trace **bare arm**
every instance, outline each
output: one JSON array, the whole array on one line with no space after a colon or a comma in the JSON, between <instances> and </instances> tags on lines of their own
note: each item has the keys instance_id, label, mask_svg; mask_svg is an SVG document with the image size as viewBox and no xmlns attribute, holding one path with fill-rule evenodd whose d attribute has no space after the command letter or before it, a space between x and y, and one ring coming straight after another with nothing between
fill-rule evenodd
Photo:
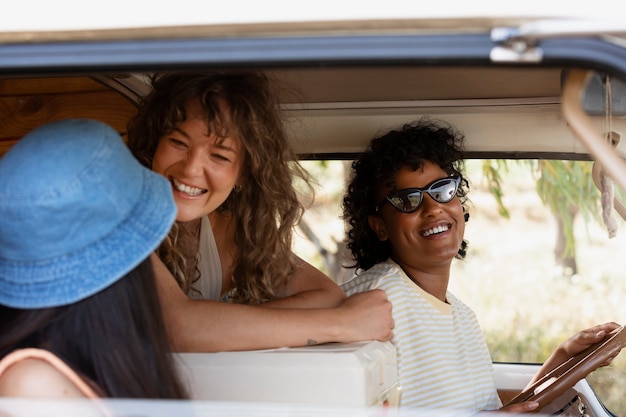
<instances>
[{"instance_id":1,"label":"bare arm","mask_svg":"<svg viewBox=\"0 0 626 417\"><path fill-rule=\"evenodd\" d=\"M163 311L164 320L174 351L201 352L247 350L280 347L289 347L330 342L350 342L362 340L390 340L392 336L393 320L391 316L391 305L384 292L378 290L360 294L347 299L337 307L320 309L278 309L191 299L182 292L169 272L156 255L152 255L157 281L157 287Z\"/></svg>"},{"instance_id":2,"label":"bare arm","mask_svg":"<svg viewBox=\"0 0 626 417\"><path fill-rule=\"evenodd\" d=\"M345 292L331 279L316 268L302 259L298 258L298 267L292 276L284 298L276 299L263 304L262 306L278 308L330 308L339 306L346 298Z\"/></svg>"},{"instance_id":3,"label":"bare arm","mask_svg":"<svg viewBox=\"0 0 626 417\"><path fill-rule=\"evenodd\" d=\"M295 270L289 278L289 283L279 296L280 297L263 304L264 307L285 308L328 308L335 307L345 300L346 296L344 292L334 281L307 262L293 254L296 258L297 265ZM216 211L209 214L212 230L219 253L222 269L223 290L229 291L234 284L232 280L233 270L233 254L237 252L238 248L234 241L234 231L236 227L232 215Z\"/></svg>"},{"instance_id":4,"label":"bare arm","mask_svg":"<svg viewBox=\"0 0 626 417\"><path fill-rule=\"evenodd\" d=\"M587 348L593 344L599 342L609 333L620 326L617 323L609 322L586 329L579 332L562 343L551 355L545 362L529 384L530 386L573 356ZM614 357L610 357L608 361L600 366L607 366Z\"/></svg>"},{"instance_id":5,"label":"bare arm","mask_svg":"<svg viewBox=\"0 0 626 417\"><path fill-rule=\"evenodd\" d=\"M533 384L573 356L587 348L593 344L602 340L606 334L620 326L615 323L605 323L579 332L562 343L545 362L537 373L525 389L530 388ZM539 404L534 401L528 401L504 407L497 411L515 414L524 413L535 411ZM612 360L614 356L608 359L607 363L602 364L601 366L607 366Z\"/></svg>"}]
</instances>

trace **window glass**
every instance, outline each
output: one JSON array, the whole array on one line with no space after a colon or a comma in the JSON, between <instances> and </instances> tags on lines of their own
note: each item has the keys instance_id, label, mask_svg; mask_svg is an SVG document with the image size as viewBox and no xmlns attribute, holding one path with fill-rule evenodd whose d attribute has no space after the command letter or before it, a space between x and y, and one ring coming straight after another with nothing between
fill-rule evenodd
<instances>
[{"instance_id":1,"label":"window glass","mask_svg":"<svg viewBox=\"0 0 626 417\"><path fill-rule=\"evenodd\" d=\"M542 363L559 343L583 328L608 321L626 322L626 283L623 258L626 253L626 227L619 217L617 235L610 239L601 217L598 191L589 187L592 162L548 161L497 161L469 160L465 166L470 182L470 218L467 224L465 236L469 243L467 258L453 261L450 290L472 308L478 316L494 361L507 362ZM306 161L302 163L317 183L315 200L305 215L302 229L309 229L306 234L300 229L294 250L339 282L349 279L353 271L340 267L350 262L342 245L344 227L340 211L346 173L349 169L349 161ZM616 415L626 415L626 400L622 392L626 386L626 354L622 353L611 366L594 372L588 379L600 399ZM544 192L545 198L562 199L579 193L583 196L581 201L570 207L569 214L573 216L573 240L563 239L558 219L536 191L546 178L552 182ZM557 260L558 244L569 249ZM494 179L499 181L500 194L493 191ZM572 178L580 184L572 186ZM541 163L546 171L541 175ZM563 194L564 187L570 188Z\"/></svg>"}]
</instances>

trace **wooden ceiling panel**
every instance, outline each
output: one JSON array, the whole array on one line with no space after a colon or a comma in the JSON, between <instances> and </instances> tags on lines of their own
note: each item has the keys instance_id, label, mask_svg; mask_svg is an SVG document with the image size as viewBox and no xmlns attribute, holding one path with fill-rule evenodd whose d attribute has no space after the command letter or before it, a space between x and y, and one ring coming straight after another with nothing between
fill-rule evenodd
<instances>
[{"instance_id":1,"label":"wooden ceiling panel","mask_svg":"<svg viewBox=\"0 0 626 417\"><path fill-rule=\"evenodd\" d=\"M117 92L88 77L49 77L47 78L17 78L0 80L0 156L4 154L17 140L36 127L49 122L70 118L89 118L99 120L109 124L121 134L125 134L127 122L136 112L136 105Z\"/></svg>"}]
</instances>

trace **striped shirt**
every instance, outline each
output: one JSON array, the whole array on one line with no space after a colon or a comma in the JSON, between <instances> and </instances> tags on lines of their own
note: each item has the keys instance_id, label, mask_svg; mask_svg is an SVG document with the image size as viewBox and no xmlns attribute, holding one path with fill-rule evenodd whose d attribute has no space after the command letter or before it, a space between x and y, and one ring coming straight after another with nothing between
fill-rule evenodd
<instances>
[{"instance_id":1,"label":"striped shirt","mask_svg":"<svg viewBox=\"0 0 626 417\"><path fill-rule=\"evenodd\" d=\"M474 411L499 409L502 405L495 386L492 362L483 334L473 311L448 291L446 295L447 303L442 302L416 285L395 262L389 260L376 265L341 286L348 295L376 288L384 289L393 306L392 312L395 323L393 343L397 351L399 379L402 391L401 405L411 407L451 409Z\"/></svg>"}]
</instances>

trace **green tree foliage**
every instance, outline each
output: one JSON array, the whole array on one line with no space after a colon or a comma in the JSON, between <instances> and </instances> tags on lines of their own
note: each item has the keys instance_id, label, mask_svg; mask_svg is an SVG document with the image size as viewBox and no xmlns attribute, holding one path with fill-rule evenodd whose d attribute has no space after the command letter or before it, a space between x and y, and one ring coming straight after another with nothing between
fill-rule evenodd
<instances>
[{"instance_id":1,"label":"green tree foliage","mask_svg":"<svg viewBox=\"0 0 626 417\"><path fill-rule=\"evenodd\" d=\"M537 193L543 203L550 209L557 225L557 233L554 244L555 262L564 268L564 272L568 275L577 273L576 256L576 241L574 233L574 223L577 216L582 216L585 222L596 221L602 224L599 190L595 187L592 177L593 161L545 160L516 160L489 159L480 161L483 179L496 201L499 214L504 218L510 218L510 213L504 202L504 194L506 175L510 173L511 164L529 168L535 180ZM339 206L343 190L343 184L340 178L345 181L345 176L349 169L350 161L344 161L340 167L327 161L306 161L306 168L317 181L317 185L324 184L317 192L317 202L331 201ZM340 250L326 247L305 221L299 227L317 248L323 259L324 269L329 273L338 274L347 256L340 242L337 242Z\"/></svg>"},{"instance_id":2,"label":"green tree foliage","mask_svg":"<svg viewBox=\"0 0 626 417\"><path fill-rule=\"evenodd\" d=\"M487 186L490 192L494 197L497 203L498 209L498 213L503 217L509 219L510 215L508 210L505 206L502 199L504 195L502 188L502 183L503 179L502 174L504 172L508 172L508 167L507 160L495 160L492 159L488 160L483 160L482 167L483 176L487 183Z\"/></svg>"},{"instance_id":3,"label":"green tree foliage","mask_svg":"<svg viewBox=\"0 0 626 417\"><path fill-rule=\"evenodd\" d=\"M570 273L576 273L576 243L574 233L574 222L577 215L581 214L586 222L592 219L601 222L600 193L593 183L592 174L593 162L585 161L551 160L519 160L518 164L526 164L531 170L536 182L536 191L543 203L550 208L558 227L555 245L555 259L557 263L570 269ZM507 160L484 160L483 165L483 176L487 181L488 187L498 204L500 214L505 218L509 218L509 213L503 202L502 180L502 172L508 171L508 164L514 162Z\"/></svg>"}]
</instances>

